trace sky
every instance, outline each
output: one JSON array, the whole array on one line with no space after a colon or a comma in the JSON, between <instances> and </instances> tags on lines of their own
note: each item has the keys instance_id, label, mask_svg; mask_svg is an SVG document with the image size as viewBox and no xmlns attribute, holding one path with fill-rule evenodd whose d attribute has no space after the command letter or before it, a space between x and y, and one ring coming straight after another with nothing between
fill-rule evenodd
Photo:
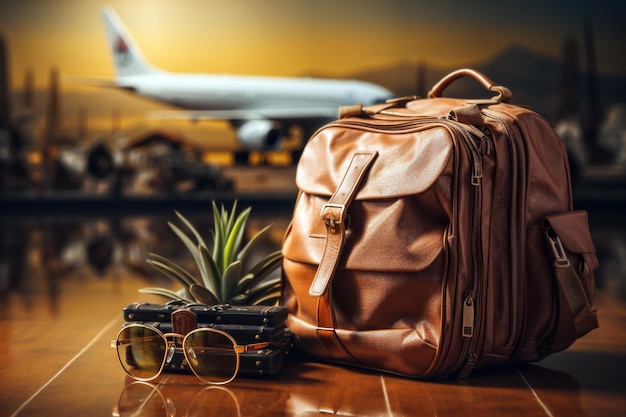
<instances>
[{"instance_id":1,"label":"sky","mask_svg":"<svg viewBox=\"0 0 626 417\"><path fill-rule=\"evenodd\" d=\"M488 0L115 0L0 0L0 32L7 41L10 83L17 101L28 71L33 73L35 87L48 87L52 68L60 73L62 96L61 103L62 131L80 131L82 114L88 114L88 130L98 132L129 130L139 125L164 126L146 116L152 110L166 109L164 105L119 91L98 89L64 81L73 77L114 77L113 67L106 43L101 13L104 4L115 10L151 64L171 72L285 76L316 76L353 78L355 74L387 68L402 63L416 66L422 64L448 71L484 62L512 45L520 45L559 60L565 39L573 37L582 43L584 21L588 19L593 23L598 67L603 74L626 76L626 3L612 0L528 0L522 1ZM200 138L207 135L204 129L219 129L232 141L232 131L217 123L165 127ZM47 104L40 101L36 106L41 113ZM39 119L38 129L43 129L43 119Z\"/></svg>"},{"instance_id":2,"label":"sky","mask_svg":"<svg viewBox=\"0 0 626 417\"><path fill-rule=\"evenodd\" d=\"M314 0L110 0L104 3L98 0L22 0L0 2L0 31L8 41L11 80L14 87L22 85L26 69L35 71L35 85L46 85L50 67L56 67L64 75L113 77L113 68L107 51L100 12L102 4L107 4L117 12L151 63L168 71L293 76L323 73L330 76L345 77L358 71L385 67L401 61L422 62L442 68L453 68L485 60L511 44L519 44L551 56L559 56L566 37L581 38L583 23L588 17L594 24L599 70L604 73L626 75L626 2L600 0L582 1L527 0L523 2L484 0L461 1L455 0Z\"/></svg>"}]
</instances>

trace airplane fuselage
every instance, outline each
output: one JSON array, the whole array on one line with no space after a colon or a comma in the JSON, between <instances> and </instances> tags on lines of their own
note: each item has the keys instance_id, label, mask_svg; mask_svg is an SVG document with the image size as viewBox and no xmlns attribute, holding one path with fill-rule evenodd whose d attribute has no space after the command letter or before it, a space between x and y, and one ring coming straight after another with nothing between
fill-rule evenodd
<instances>
[{"instance_id":1,"label":"airplane fuselage","mask_svg":"<svg viewBox=\"0 0 626 417\"><path fill-rule=\"evenodd\" d=\"M206 74L187 74L171 73L150 65L114 11L106 7L102 10L108 44L113 60L115 72L115 85L138 95L176 106L185 110L172 112L168 111L159 112L159 119L187 119L192 120L215 119L228 120L237 130L237 141L244 149L261 150L278 148L290 127L297 124L305 131L305 137L323 123L337 117L339 107L354 104L370 105L393 97L390 91L376 84L352 80Z\"/></svg>"},{"instance_id":2,"label":"airplane fuselage","mask_svg":"<svg viewBox=\"0 0 626 417\"><path fill-rule=\"evenodd\" d=\"M388 92L378 86L358 81L354 81L304 78L259 77L227 75L180 74L162 72L135 76L118 77L117 83L122 87L133 91L140 95L165 102L181 108L199 110L219 110L271 108L327 108L332 112L342 105L358 103L371 104L372 96L378 95L382 101L388 97Z\"/></svg>"}]
</instances>

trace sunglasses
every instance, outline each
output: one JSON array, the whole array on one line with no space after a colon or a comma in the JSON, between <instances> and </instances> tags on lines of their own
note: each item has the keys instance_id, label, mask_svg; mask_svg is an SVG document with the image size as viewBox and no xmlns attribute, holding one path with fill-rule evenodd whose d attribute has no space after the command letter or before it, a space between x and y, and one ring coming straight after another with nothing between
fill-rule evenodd
<instances>
[{"instance_id":1,"label":"sunglasses","mask_svg":"<svg viewBox=\"0 0 626 417\"><path fill-rule=\"evenodd\" d=\"M200 380L210 384L225 384L233 380L239 371L240 359L239 354L249 351L267 348L274 343L266 342L247 345L238 345L235 339L225 331L209 328L199 328L191 331L185 335L174 333L164 333L153 327L141 324L131 324L122 328L118 334L116 339L111 341L111 347L116 348L118 357L122 367L129 376L140 381L150 381L156 379L162 372L166 364L170 364L176 352L183 352L186 364Z\"/></svg>"}]
</instances>

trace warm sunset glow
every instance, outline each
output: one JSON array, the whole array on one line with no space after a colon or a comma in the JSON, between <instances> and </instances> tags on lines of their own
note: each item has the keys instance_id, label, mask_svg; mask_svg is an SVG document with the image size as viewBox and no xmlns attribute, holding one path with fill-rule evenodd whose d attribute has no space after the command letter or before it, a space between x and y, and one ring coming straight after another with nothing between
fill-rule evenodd
<instances>
[{"instance_id":1,"label":"warm sunset glow","mask_svg":"<svg viewBox=\"0 0 626 417\"><path fill-rule=\"evenodd\" d=\"M615 10L596 10L567 2L544 2L542 14L523 4L517 6L502 2L488 1L475 4L469 2L381 1L362 1L320 2L275 0L261 2L249 0L232 2L189 0L179 1L113 0L106 3L116 10L134 36L149 61L169 71L182 72L207 72L299 76L313 73L334 76L348 76L358 71L385 66L402 61L425 61L436 67L453 67L481 62L510 44L520 44L552 56L559 55L564 37L579 36L585 17L595 19L599 68L607 72L626 74L624 59L624 26L618 22L622 6ZM62 74L112 76L112 66L106 50L100 12L103 2L96 0L58 0L53 2L27 0L18 2L4 2L0 9L0 29L8 37L13 85L21 85L26 68L34 68L36 85L46 85L48 68L58 66Z\"/></svg>"},{"instance_id":2,"label":"warm sunset glow","mask_svg":"<svg viewBox=\"0 0 626 417\"><path fill-rule=\"evenodd\" d=\"M236 0L227 2L222 0L109 0L25 0L0 3L0 32L7 41L9 79L17 101L26 83L27 71L33 75L32 83L39 92L36 112L43 114L47 107L45 99L52 68L59 73L62 128L77 132L81 112L86 113L87 129L107 134L116 129L126 130L151 123L148 112L167 108L161 103L139 98L125 92L81 86L74 77L97 77L106 81L113 78L113 65L107 49L101 13L102 6L107 5L116 11L151 64L166 71L186 73L223 73L253 75L358 78L369 72L404 66L405 70L400 96L415 87L414 68L420 63L443 72L486 62L515 44L559 62L565 39L573 37L582 43L584 22L589 19L593 23L597 66L599 73L626 76L626 46L625 3L609 9L575 2L543 1L540 12L527 4L487 0L479 2L408 0L381 1L377 0L306 1L302 0ZM234 143L231 128L209 122L204 124L229 147ZM375 81L397 93L400 81L392 77Z\"/></svg>"}]
</instances>

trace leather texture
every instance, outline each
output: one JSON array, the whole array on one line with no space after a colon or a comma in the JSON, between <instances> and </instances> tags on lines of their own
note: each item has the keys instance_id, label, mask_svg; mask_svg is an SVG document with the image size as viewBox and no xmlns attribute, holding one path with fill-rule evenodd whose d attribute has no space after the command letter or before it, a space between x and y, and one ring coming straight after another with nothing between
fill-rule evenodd
<instances>
[{"instance_id":1,"label":"leather texture","mask_svg":"<svg viewBox=\"0 0 626 417\"><path fill-rule=\"evenodd\" d=\"M319 359L420 378L432 378L456 374L463 379L475 368L511 362L533 361L565 348L598 325L592 303L595 271L598 265L585 211L573 211L569 170L565 146L546 120L532 111L508 103L512 93L472 69L453 72L436 85L428 99L402 98L371 107L351 106L340 111L342 118L319 129L306 144L297 168L296 183L300 190L283 244L283 303L289 311L287 322L296 337L296 346ZM499 96L489 99L461 99L440 97L447 86L462 76L472 77Z\"/></svg>"}]
</instances>

